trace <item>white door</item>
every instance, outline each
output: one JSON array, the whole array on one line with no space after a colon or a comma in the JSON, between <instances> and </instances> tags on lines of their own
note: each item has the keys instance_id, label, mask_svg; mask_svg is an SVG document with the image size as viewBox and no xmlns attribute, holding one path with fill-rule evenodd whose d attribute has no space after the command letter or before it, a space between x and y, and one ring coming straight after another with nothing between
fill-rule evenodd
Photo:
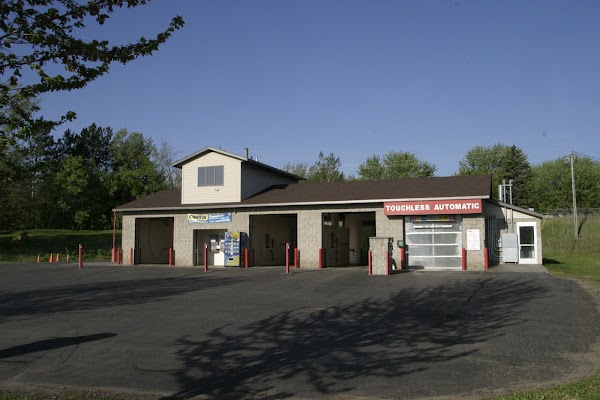
<instances>
[{"instance_id":1,"label":"white door","mask_svg":"<svg viewBox=\"0 0 600 400\"><path fill-rule=\"evenodd\" d=\"M536 222L517 222L519 245L519 264L537 264L537 256L536 245L537 241L536 226Z\"/></svg>"}]
</instances>

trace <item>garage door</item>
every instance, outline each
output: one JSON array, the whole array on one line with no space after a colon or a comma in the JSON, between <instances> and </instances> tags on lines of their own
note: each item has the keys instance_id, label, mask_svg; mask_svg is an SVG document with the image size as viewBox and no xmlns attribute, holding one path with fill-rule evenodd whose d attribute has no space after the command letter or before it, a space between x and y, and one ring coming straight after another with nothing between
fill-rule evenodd
<instances>
[{"instance_id":1,"label":"garage door","mask_svg":"<svg viewBox=\"0 0 600 400\"><path fill-rule=\"evenodd\" d=\"M444 269L461 268L462 262L462 219L460 215L427 215L425 216L416 216L406 217L405 222L405 238L407 247L408 261L409 267L416 268L429 268Z\"/></svg>"}]
</instances>

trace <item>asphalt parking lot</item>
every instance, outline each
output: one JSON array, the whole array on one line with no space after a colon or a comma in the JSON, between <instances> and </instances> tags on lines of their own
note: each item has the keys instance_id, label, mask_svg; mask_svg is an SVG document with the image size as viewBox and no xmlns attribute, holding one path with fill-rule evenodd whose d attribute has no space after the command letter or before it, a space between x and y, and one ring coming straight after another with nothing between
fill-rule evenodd
<instances>
[{"instance_id":1,"label":"asphalt parking lot","mask_svg":"<svg viewBox=\"0 0 600 400\"><path fill-rule=\"evenodd\" d=\"M165 398L297 398L374 398L479 397L562 382L593 373L599 366L598 350L600 317L592 300L576 283L540 272L490 270L485 272L411 272L369 278L363 268L344 268L293 272L287 276L283 268L217 269L207 273L195 268L89 266L79 271L74 264L0 265L0 385L59 385L149 393Z\"/></svg>"}]
</instances>

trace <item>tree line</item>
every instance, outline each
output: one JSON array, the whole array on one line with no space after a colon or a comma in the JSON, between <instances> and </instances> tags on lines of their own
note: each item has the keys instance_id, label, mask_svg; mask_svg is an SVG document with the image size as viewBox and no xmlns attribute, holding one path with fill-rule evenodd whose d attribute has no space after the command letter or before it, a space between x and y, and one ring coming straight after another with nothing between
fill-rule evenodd
<instances>
[{"instance_id":1,"label":"tree line","mask_svg":"<svg viewBox=\"0 0 600 400\"><path fill-rule=\"evenodd\" d=\"M534 165L530 164L524 151L515 145L496 144L491 146L477 146L467 151L460 161L455 175L490 175L492 179L492 194L494 199L499 199L498 186L505 180L507 184L512 181L512 203L517 206L534 209L540 212L545 212L572 208L572 194L571 165L568 155ZM284 170L305 178L304 182L325 182L349 180L397 179L435 176L437 168L434 164L420 159L413 153L401 151L391 151L383 155L373 155L366 158L359 166L355 175L346 176L341 172L342 164L340 158L331 153L326 156L321 152L312 166L307 163L287 163L283 166ZM600 208L600 163L591 158L579 156L574 158L574 172L576 185L577 207L583 209Z\"/></svg>"},{"instance_id":2,"label":"tree line","mask_svg":"<svg viewBox=\"0 0 600 400\"><path fill-rule=\"evenodd\" d=\"M113 129L92 124L78 132L67 130L57 139L48 131L38 131L5 147L0 154L0 204L0 230L13 230L39 228L90 229L109 229L112 224L112 208L156 192L180 187L180 170L172 167L177 155L171 146L163 139L158 146L151 139L138 132L130 132L123 128L113 133ZM524 151L513 145L496 144L492 146L477 146L467 151L459 163L456 175L492 175L492 197L498 198L497 187L503 180L512 181L512 200L515 205L544 212L559 209L567 209L572 207L571 170L568 156L531 166ZM350 180L374 180L425 177L433 177L438 169L433 163L421 160L413 152L391 151L381 156L377 155L368 156L359 166L355 175L344 176L341 159L332 153L326 155L321 151L314 163L286 163L282 169L305 178L304 182L326 182ZM600 208L600 164L585 157L575 157L574 164L578 208Z\"/></svg>"},{"instance_id":3,"label":"tree line","mask_svg":"<svg viewBox=\"0 0 600 400\"><path fill-rule=\"evenodd\" d=\"M47 131L34 132L25 139L15 141L0 152L0 204L0 230L12 230L38 228L91 229L106 229L112 226L112 208L155 192L178 187L180 183L179 170L173 168L175 153L170 145L163 140L157 148L151 139L138 132L128 132L125 128L115 132L110 128L93 124L77 133L68 130L57 140Z\"/></svg>"}]
</instances>

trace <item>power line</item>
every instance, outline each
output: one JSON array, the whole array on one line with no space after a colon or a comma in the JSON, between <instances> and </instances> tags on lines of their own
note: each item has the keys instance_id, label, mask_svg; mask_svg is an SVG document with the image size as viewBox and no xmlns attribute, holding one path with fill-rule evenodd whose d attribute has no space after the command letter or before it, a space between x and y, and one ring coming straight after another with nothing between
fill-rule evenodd
<instances>
[{"instance_id":1,"label":"power line","mask_svg":"<svg viewBox=\"0 0 600 400\"><path fill-rule=\"evenodd\" d=\"M600 158L598 158L573 151L572 150L572 154L574 154L580 157L589 159L590 160L597 162L600 162Z\"/></svg>"}]
</instances>

